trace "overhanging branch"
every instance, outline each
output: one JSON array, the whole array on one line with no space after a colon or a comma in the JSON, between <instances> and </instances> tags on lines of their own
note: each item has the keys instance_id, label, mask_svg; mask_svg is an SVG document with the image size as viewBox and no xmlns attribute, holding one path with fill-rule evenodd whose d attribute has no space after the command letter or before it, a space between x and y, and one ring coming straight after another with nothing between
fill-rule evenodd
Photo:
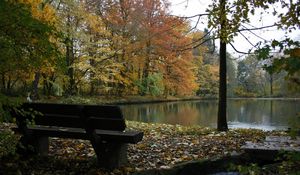
<instances>
[{"instance_id":1,"label":"overhanging branch","mask_svg":"<svg viewBox=\"0 0 300 175\"><path fill-rule=\"evenodd\" d=\"M264 41L268 41L267 40L257 34L250 30L251 31L247 31L249 32L258 38ZM243 29L245 29L248 28L243 25L240 25L245 28ZM243 30L245 31L247 30Z\"/></svg>"},{"instance_id":2,"label":"overhanging branch","mask_svg":"<svg viewBox=\"0 0 300 175\"><path fill-rule=\"evenodd\" d=\"M279 25L277 24L272 24L274 25L263 26L261 27L247 28L244 26L246 28L238 30L237 32L248 31L260 30L268 28L276 27Z\"/></svg>"},{"instance_id":3,"label":"overhanging branch","mask_svg":"<svg viewBox=\"0 0 300 175\"><path fill-rule=\"evenodd\" d=\"M188 19L192 18L199 17L199 18L203 16L207 16L210 14L208 13L204 13L202 14L198 14L190 16L181 16L175 15L171 15L169 16L174 16L179 18Z\"/></svg>"},{"instance_id":4,"label":"overhanging branch","mask_svg":"<svg viewBox=\"0 0 300 175\"><path fill-rule=\"evenodd\" d=\"M244 39L251 45L254 47L256 46L241 32L239 32Z\"/></svg>"},{"instance_id":5,"label":"overhanging branch","mask_svg":"<svg viewBox=\"0 0 300 175\"><path fill-rule=\"evenodd\" d=\"M209 38L207 39L206 39L199 43L191 47L186 48L177 50L178 51L182 51L180 52L184 51L194 49L202 45L210 40L215 39L217 38Z\"/></svg>"},{"instance_id":6,"label":"overhanging branch","mask_svg":"<svg viewBox=\"0 0 300 175\"><path fill-rule=\"evenodd\" d=\"M233 44L231 43L228 44L238 53L243 54L253 54L249 52L245 52L237 50Z\"/></svg>"},{"instance_id":7,"label":"overhanging branch","mask_svg":"<svg viewBox=\"0 0 300 175\"><path fill-rule=\"evenodd\" d=\"M200 38L190 43L183 46L183 47L187 47L192 45L202 40L206 37L212 32L213 28L211 29L204 35ZM207 39L206 43L208 41ZM214 38L209 38L212 39Z\"/></svg>"}]
</instances>

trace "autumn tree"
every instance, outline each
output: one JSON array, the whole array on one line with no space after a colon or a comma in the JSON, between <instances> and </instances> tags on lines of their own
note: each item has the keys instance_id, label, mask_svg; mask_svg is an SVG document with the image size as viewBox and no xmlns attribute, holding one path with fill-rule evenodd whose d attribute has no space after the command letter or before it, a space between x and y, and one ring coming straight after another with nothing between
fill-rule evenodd
<instances>
[{"instance_id":1,"label":"autumn tree","mask_svg":"<svg viewBox=\"0 0 300 175\"><path fill-rule=\"evenodd\" d=\"M197 82L199 86L199 87L196 93L200 96L213 96L218 94L218 81L219 77L218 72L218 67L219 67L217 54L214 50L215 45L214 47L212 40L210 39L204 44L194 48L192 50L193 55L195 64L197 68L196 73ZM194 42L198 42L197 39L202 38L204 40L210 36L207 33L207 31L194 31L190 34L192 38L193 43ZM208 35L206 37L203 36Z\"/></svg>"},{"instance_id":2,"label":"autumn tree","mask_svg":"<svg viewBox=\"0 0 300 175\"><path fill-rule=\"evenodd\" d=\"M120 67L118 69L120 73L114 77L114 81L109 83L108 85L110 88L112 93L121 94L134 93L138 90L134 86L134 82L138 79L138 75L137 70L140 70L140 63L138 60L139 57L137 53L141 47L136 43L137 39L134 35L138 27L136 26L138 21L134 21L133 18L136 15L134 11L134 7L135 1L91 1L90 3L97 7L97 13L103 21L107 29L109 29L111 37L109 38L110 42L110 47L114 52L113 58L117 64L118 63Z\"/></svg>"},{"instance_id":3,"label":"autumn tree","mask_svg":"<svg viewBox=\"0 0 300 175\"><path fill-rule=\"evenodd\" d=\"M52 15L52 11L47 6L43 11L42 15L37 10L36 4L32 1L19 2L1 1L0 10L1 15L0 19L2 27L0 28L1 36L1 52L4 53L1 57L2 92L10 94L11 89L20 81L23 79L29 79L33 80L33 88L36 96L37 92L37 87L34 82L37 82L38 73L41 68L41 65L46 62L52 62L49 58L57 54L56 49L56 45L51 41L51 37L54 33L53 25L50 21L50 16ZM37 76L32 76L34 74Z\"/></svg>"},{"instance_id":4,"label":"autumn tree","mask_svg":"<svg viewBox=\"0 0 300 175\"><path fill-rule=\"evenodd\" d=\"M45 68L43 64L46 62L52 62L50 58L58 54L56 45L51 40L51 36L55 34L55 31L52 25L47 22L48 17L51 13L50 9L46 10L45 16L39 16L39 14L34 11L33 1L0 1L0 52L2 53L0 57L0 73L1 79L0 90L1 88L0 97L0 121L6 121L10 120L3 110L3 105L15 105L20 101L15 99L11 100L7 95L20 95L12 90L17 86L24 84L23 86L27 86L27 83L34 80L34 75L36 71ZM27 89L27 87L24 91L29 91L33 88Z\"/></svg>"},{"instance_id":5,"label":"autumn tree","mask_svg":"<svg viewBox=\"0 0 300 175\"><path fill-rule=\"evenodd\" d=\"M161 93L170 94L174 95L192 93L195 87L192 61L188 61L192 58L189 51L181 52L176 52L178 46L189 42L190 38L186 37L185 33L188 29L188 24L183 20L168 14L168 2L142 0L134 1L101 1L99 7L99 13L106 25L114 35L120 36L117 40L112 40L112 49L118 51L115 59L123 65L119 79L119 83L116 84L116 88L120 89L121 93L126 93L126 89L137 89L131 85L136 85L141 95L150 94L153 90L158 88ZM181 64L181 66L177 68L177 64ZM185 88L179 88L180 85ZM160 85L163 81L163 86Z\"/></svg>"},{"instance_id":6,"label":"autumn tree","mask_svg":"<svg viewBox=\"0 0 300 175\"><path fill-rule=\"evenodd\" d=\"M80 90L88 88L88 83L93 89L95 81L102 79L108 79L108 73L104 75L102 74L103 68L111 63L110 57L110 51L108 48L109 43L106 38L107 33L102 23L101 18L96 15L92 8L89 8L85 1L73 1L66 0L62 1L52 1L51 5L56 9L59 22L56 29L61 33L60 46L65 58L61 65L64 72L64 74L60 75L60 81L64 88L67 95L74 95L78 94ZM98 62L103 62L100 68ZM110 61L110 63L106 63L106 61Z\"/></svg>"}]
</instances>

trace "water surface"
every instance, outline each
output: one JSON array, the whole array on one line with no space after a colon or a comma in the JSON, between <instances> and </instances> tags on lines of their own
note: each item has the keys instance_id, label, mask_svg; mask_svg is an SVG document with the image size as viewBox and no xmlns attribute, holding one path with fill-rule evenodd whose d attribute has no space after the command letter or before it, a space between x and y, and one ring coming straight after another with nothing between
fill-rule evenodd
<instances>
[{"instance_id":1,"label":"water surface","mask_svg":"<svg viewBox=\"0 0 300 175\"><path fill-rule=\"evenodd\" d=\"M295 123L297 113L300 113L300 99L229 99L227 106L227 120L230 128L254 128L267 130L286 129L291 126L292 123ZM215 128L217 121L217 107L218 103L217 100L200 100L198 101L186 101L174 102L154 103L140 104L122 105L121 108L126 119L151 123L157 123L178 124L187 126L194 125L199 125L205 127L210 127Z\"/></svg>"}]
</instances>

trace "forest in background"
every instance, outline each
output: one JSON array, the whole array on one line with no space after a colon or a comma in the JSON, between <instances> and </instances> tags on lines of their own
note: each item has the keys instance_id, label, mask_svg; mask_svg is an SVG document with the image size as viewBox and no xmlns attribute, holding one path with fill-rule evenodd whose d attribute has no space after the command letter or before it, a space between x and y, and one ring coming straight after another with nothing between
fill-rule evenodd
<instances>
[{"instance_id":1,"label":"forest in background","mask_svg":"<svg viewBox=\"0 0 300 175\"><path fill-rule=\"evenodd\" d=\"M1 93L8 96L26 96L30 95L32 99L37 99L41 96L71 96L75 95L88 96L158 96L162 97L175 96L193 96L216 97L218 93L219 81L219 58L216 47L210 33L207 29L203 31L193 29L188 18L173 16L170 12L168 2L159 0L103 1L86 0L82 1L64 0L57 1L27 0L9 1L0 1L0 53L0 85ZM238 59L227 53L227 92L229 97L275 97L298 96L297 87L291 79L287 79L287 73L283 72L270 74L263 69L266 60L258 60L256 55L249 55L242 59Z\"/></svg>"}]
</instances>

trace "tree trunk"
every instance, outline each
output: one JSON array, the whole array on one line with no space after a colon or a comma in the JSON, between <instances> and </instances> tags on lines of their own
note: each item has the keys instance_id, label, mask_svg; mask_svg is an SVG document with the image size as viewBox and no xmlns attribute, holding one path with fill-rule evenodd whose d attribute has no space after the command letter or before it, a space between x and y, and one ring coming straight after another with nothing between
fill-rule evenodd
<instances>
[{"instance_id":1,"label":"tree trunk","mask_svg":"<svg viewBox=\"0 0 300 175\"><path fill-rule=\"evenodd\" d=\"M42 75L43 79L43 94L47 96L49 96L53 94L53 84L55 80L55 76L52 74L47 76L44 72Z\"/></svg>"},{"instance_id":2,"label":"tree trunk","mask_svg":"<svg viewBox=\"0 0 300 175\"><path fill-rule=\"evenodd\" d=\"M151 45L151 43L149 40L146 44L146 48L145 59L143 71L142 77L142 81L143 91L141 93L142 96L147 94L149 91L148 79L150 68L150 63L151 59L150 61L151 47L150 49Z\"/></svg>"},{"instance_id":3,"label":"tree trunk","mask_svg":"<svg viewBox=\"0 0 300 175\"><path fill-rule=\"evenodd\" d=\"M72 67L74 60L73 42L73 40L71 39L67 39L66 44L66 60L68 68L67 73L67 74L69 78L69 85L67 89L67 94L70 95L75 95L76 93L76 87L74 73L74 68Z\"/></svg>"},{"instance_id":4,"label":"tree trunk","mask_svg":"<svg viewBox=\"0 0 300 175\"><path fill-rule=\"evenodd\" d=\"M218 116L217 129L220 131L226 131L228 130L227 121L227 101L226 103L227 96L226 91L227 93L226 76L226 43L221 41L220 44L220 59L219 78L220 78L219 83L219 97L218 112Z\"/></svg>"},{"instance_id":5,"label":"tree trunk","mask_svg":"<svg viewBox=\"0 0 300 175\"><path fill-rule=\"evenodd\" d=\"M38 86L40 78L40 72L35 72L35 75L34 80L32 84L32 91L31 96L32 100L36 100L39 99L38 88Z\"/></svg>"},{"instance_id":6,"label":"tree trunk","mask_svg":"<svg viewBox=\"0 0 300 175\"><path fill-rule=\"evenodd\" d=\"M4 73L1 73L1 87L0 88L2 93L6 92L5 91L5 77Z\"/></svg>"},{"instance_id":7,"label":"tree trunk","mask_svg":"<svg viewBox=\"0 0 300 175\"><path fill-rule=\"evenodd\" d=\"M273 96L273 74L270 74L270 96Z\"/></svg>"},{"instance_id":8,"label":"tree trunk","mask_svg":"<svg viewBox=\"0 0 300 175\"><path fill-rule=\"evenodd\" d=\"M225 38L222 38L225 31L223 30L225 30L224 26L225 22L223 18L221 18L222 22L221 20L220 43L220 57L219 76L219 95L218 112L218 116L217 127L218 131L226 131L228 130L227 119L227 101L226 103L227 96L226 91L227 93L227 80L226 76L227 72L226 67L226 43ZM220 0L221 6L221 11L225 12L225 7L226 1L224 0Z\"/></svg>"},{"instance_id":9,"label":"tree trunk","mask_svg":"<svg viewBox=\"0 0 300 175\"><path fill-rule=\"evenodd\" d=\"M94 72L90 72L90 78L89 76L90 80L90 93L89 91L90 96L95 95L95 79L94 81L95 73ZM89 64L90 62L91 67L95 67L95 60L91 59L90 58ZM90 57L92 55L90 52Z\"/></svg>"}]
</instances>

